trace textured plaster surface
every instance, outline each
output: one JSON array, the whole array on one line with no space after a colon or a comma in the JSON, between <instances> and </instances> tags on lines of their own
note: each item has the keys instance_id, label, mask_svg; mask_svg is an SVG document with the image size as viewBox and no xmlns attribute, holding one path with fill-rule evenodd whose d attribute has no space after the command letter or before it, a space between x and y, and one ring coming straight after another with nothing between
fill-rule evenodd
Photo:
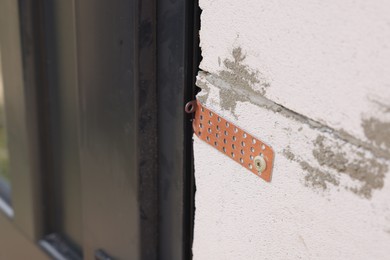
<instances>
[{"instance_id":1,"label":"textured plaster surface","mask_svg":"<svg viewBox=\"0 0 390 260\"><path fill-rule=\"evenodd\" d=\"M203 11L201 19L201 43L203 59L196 84L202 89L197 98L210 109L272 146L275 152L272 182L265 182L194 136L195 172L197 188L193 253L195 259L389 259L390 251L390 53L390 20L388 13L390 6L386 1L268 1L202 0L200 4Z\"/></svg>"},{"instance_id":2,"label":"textured plaster surface","mask_svg":"<svg viewBox=\"0 0 390 260\"><path fill-rule=\"evenodd\" d=\"M272 86L266 88L265 96L279 104L337 130L342 130L351 135L390 150L389 138L386 140L373 138L369 131L383 132L384 127L388 127L383 120L390 121L390 114L385 118L377 118L377 113L384 113L380 103L389 106L390 94L390 32L389 3L384 0L333 1L307 0L280 1L244 0L240 1L228 0L200 0L202 10L200 35L203 59L200 66L201 70L216 74L223 74L223 71L238 72L225 64L233 59L232 52L240 48L245 59L244 65L259 76L251 87L261 89L264 84Z\"/></svg>"}]
</instances>

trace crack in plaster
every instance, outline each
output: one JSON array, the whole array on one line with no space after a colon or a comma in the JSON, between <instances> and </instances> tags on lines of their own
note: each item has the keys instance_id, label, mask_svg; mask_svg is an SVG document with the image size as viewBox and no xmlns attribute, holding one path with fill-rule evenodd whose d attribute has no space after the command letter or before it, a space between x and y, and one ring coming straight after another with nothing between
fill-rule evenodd
<instances>
[{"instance_id":1,"label":"crack in plaster","mask_svg":"<svg viewBox=\"0 0 390 260\"><path fill-rule=\"evenodd\" d=\"M261 78L259 71L250 69L248 65L242 64L246 57L239 46L232 51L232 58L223 60L223 64L226 69L218 72L218 74L200 71L196 83L203 91L197 96L200 101L205 104L209 97L210 87L207 82L219 88L221 109L229 111L238 119L235 110L237 102L249 102L254 105L267 109L303 124L324 134L329 134L335 138L331 147L324 144L324 136L319 136L314 142L313 156L320 166L324 166L331 171L321 169L298 157L287 148L283 153L287 159L298 162L302 169L309 173L305 177L305 185L325 190L330 185L343 187L347 190L367 199L371 198L373 190L382 188L384 184L384 176L388 169L387 165L380 162L380 158L390 160L390 154L388 149L382 149L381 145L383 144L390 149L390 137L387 133L390 127L390 123L384 123L374 118L363 120L362 125L365 131L366 136L372 143L366 142L354 137L342 129L337 130L276 103L265 97L266 89L271 85ZM352 153L351 159L346 157L346 153L341 151L341 147L337 144L337 140L352 145L356 151ZM339 174L347 176L353 181L357 181L361 185L350 187L340 183ZM378 158L365 158L364 152L358 151L360 147ZM381 104L386 111L390 108ZM255 89L255 87L260 85L260 89ZM220 57L217 62L221 63Z\"/></svg>"},{"instance_id":2,"label":"crack in plaster","mask_svg":"<svg viewBox=\"0 0 390 260\"><path fill-rule=\"evenodd\" d=\"M232 59L226 58L223 62L224 66L226 69L219 72L219 77L221 78L229 84L245 91L253 91L260 95L264 96L266 89L270 85L261 76L259 71L250 69L248 65L242 64L246 58L246 55L242 51L241 47L237 47L232 50ZM244 101L240 97L236 97L233 92L227 89L221 89L220 94L221 101L220 104L222 109L230 111L237 119L235 112L237 101ZM256 85L260 85L260 89L256 91L254 89Z\"/></svg>"},{"instance_id":3,"label":"crack in plaster","mask_svg":"<svg viewBox=\"0 0 390 260\"><path fill-rule=\"evenodd\" d=\"M377 157L390 160L390 152L387 150L380 147L376 147L370 143L361 140L353 136L342 129L338 130L335 129L285 107L265 97L251 88L247 88L243 89L232 86L229 82L227 82L218 75L216 74L203 71L200 71L198 75L197 86L205 90L201 92L203 94L197 96L198 98L203 96L200 101L205 104L208 98L208 93L209 87L201 80L205 79L205 80L225 93L229 93L228 97L221 95L221 102L228 103L236 102L240 101L244 102L245 101L257 106L262 107L306 125L321 132L333 135L336 139L340 139L357 147L361 147L370 152ZM231 111L229 106L228 105L227 110ZM227 98L231 100L223 100ZM382 125L379 129L383 129Z\"/></svg>"},{"instance_id":4,"label":"crack in plaster","mask_svg":"<svg viewBox=\"0 0 390 260\"><path fill-rule=\"evenodd\" d=\"M376 104L379 108L379 109L385 113L390 113L390 106L378 100L376 99L378 98L369 97L369 99L371 102Z\"/></svg>"},{"instance_id":5,"label":"crack in plaster","mask_svg":"<svg viewBox=\"0 0 390 260\"><path fill-rule=\"evenodd\" d=\"M237 95L237 91L232 91L233 85L235 90L239 89L257 95L264 95L267 87L269 87L269 83L263 78L259 71L250 69L249 66L243 63L246 58L240 46L232 50L232 59L227 58L223 60L223 64L226 69L219 71L218 75L213 74L217 78L223 79L226 84L229 84L230 88L220 88L220 105L223 110L230 111L237 120L238 116L235 112L236 106L238 101L245 101L246 99L245 95ZM196 85L202 89L207 90L197 97L202 103L206 103L209 93L210 88L203 82L198 77ZM207 75L207 73L201 71L198 75ZM218 56L218 62L221 66L221 58Z\"/></svg>"}]
</instances>

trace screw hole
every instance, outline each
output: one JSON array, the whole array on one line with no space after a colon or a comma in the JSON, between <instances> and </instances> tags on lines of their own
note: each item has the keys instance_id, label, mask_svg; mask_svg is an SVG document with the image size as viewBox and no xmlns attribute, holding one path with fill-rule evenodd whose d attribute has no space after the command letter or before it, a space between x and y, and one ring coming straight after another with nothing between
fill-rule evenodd
<instances>
[{"instance_id":1,"label":"screw hole","mask_svg":"<svg viewBox=\"0 0 390 260\"><path fill-rule=\"evenodd\" d=\"M203 120L203 115L200 115L200 120Z\"/></svg>"},{"instance_id":2,"label":"screw hole","mask_svg":"<svg viewBox=\"0 0 390 260\"><path fill-rule=\"evenodd\" d=\"M234 159L235 155L232 151L231 155Z\"/></svg>"},{"instance_id":3,"label":"screw hole","mask_svg":"<svg viewBox=\"0 0 390 260\"><path fill-rule=\"evenodd\" d=\"M208 127L208 132L211 133L212 132L210 127L209 129Z\"/></svg>"},{"instance_id":4,"label":"screw hole","mask_svg":"<svg viewBox=\"0 0 390 260\"><path fill-rule=\"evenodd\" d=\"M219 134L217 132L215 136L217 137L215 138L219 138Z\"/></svg>"},{"instance_id":5,"label":"screw hole","mask_svg":"<svg viewBox=\"0 0 390 260\"><path fill-rule=\"evenodd\" d=\"M216 147L218 145L216 141L214 143Z\"/></svg>"},{"instance_id":6,"label":"screw hole","mask_svg":"<svg viewBox=\"0 0 390 260\"><path fill-rule=\"evenodd\" d=\"M228 135L228 133L225 129L224 133L227 137Z\"/></svg>"},{"instance_id":7,"label":"screw hole","mask_svg":"<svg viewBox=\"0 0 390 260\"><path fill-rule=\"evenodd\" d=\"M236 141L236 136L234 136L232 137L233 141Z\"/></svg>"},{"instance_id":8,"label":"screw hole","mask_svg":"<svg viewBox=\"0 0 390 260\"><path fill-rule=\"evenodd\" d=\"M210 140L209 136L206 137L207 141L211 141Z\"/></svg>"},{"instance_id":9,"label":"screw hole","mask_svg":"<svg viewBox=\"0 0 390 260\"><path fill-rule=\"evenodd\" d=\"M226 145L227 141L225 138L223 141Z\"/></svg>"},{"instance_id":10,"label":"screw hole","mask_svg":"<svg viewBox=\"0 0 390 260\"><path fill-rule=\"evenodd\" d=\"M250 164L248 165L251 170L253 166L252 165L252 164Z\"/></svg>"},{"instance_id":11,"label":"screw hole","mask_svg":"<svg viewBox=\"0 0 390 260\"><path fill-rule=\"evenodd\" d=\"M244 162L242 158L240 158L240 162L243 163Z\"/></svg>"},{"instance_id":12,"label":"screw hole","mask_svg":"<svg viewBox=\"0 0 390 260\"><path fill-rule=\"evenodd\" d=\"M208 124L211 125L212 125L212 123L209 119Z\"/></svg>"},{"instance_id":13,"label":"screw hole","mask_svg":"<svg viewBox=\"0 0 390 260\"><path fill-rule=\"evenodd\" d=\"M243 156L245 154L244 150L242 150L240 151Z\"/></svg>"},{"instance_id":14,"label":"screw hole","mask_svg":"<svg viewBox=\"0 0 390 260\"><path fill-rule=\"evenodd\" d=\"M251 152L255 152L255 150L252 146L251 148Z\"/></svg>"},{"instance_id":15,"label":"screw hole","mask_svg":"<svg viewBox=\"0 0 390 260\"><path fill-rule=\"evenodd\" d=\"M265 148L266 148L264 144L261 146L262 151L263 150L265 150Z\"/></svg>"},{"instance_id":16,"label":"screw hole","mask_svg":"<svg viewBox=\"0 0 390 260\"><path fill-rule=\"evenodd\" d=\"M245 147L245 142L243 140L241 143L242 147Z\"/></svg>"},{"instance_id":17,"label":"screw hole","mask_svg":"<svg viewBox=\"0 0 390 260\"><path fill-rule=\"evenodd\" d=\"M209 112L210 117L214 116L213 115L213 113L211 112Z\"/></svg>"},{"instance_id":18,"label":"screw hole","mask_svg":"<svg viewBox=\"0 0 390 260\"><path fill-rule=\"evenodd\" d=\"M188 102L185 106L185 112L187 113L191 113L195 112L196 108L196 101L192 101Z\"/></svg>"},{"instance_id":19,"label":"screw hole","mask_svg":"<svg viewBox=\"0 0 390 260\"><path fill-rule=\"evenodd\" d=\"M245 132L243 135L243 138L246 138L247 136L247 134Z\"/></svg>"},{"instance_id":20,"label":"screw hole","mask_svg":"<svg viewBox=\"0 0 390 260\"><path fill-rule=\"evenodd\" d=\"M233 143L232 145L232 149L235 149L235 145Z\"/></svg>"},{"instance_id":21,"label":"screw hole","mask_svg":"<svg viewBox=\"0 0 390 260\"><path fill-rule=\"evenodd\" d=\"M253 160L253 156L251 155L250 154L250 159Z\"/></svg>"},{"instance_id":22,"label":"screw hole","mask_svg":"<svg viewBox=\"0 0 390 260\"><path fill-rule=\"evenodd\" d=\"M238 132L238 128L236 126L234 129L235 134L236 133Z\"/></svg>"},{"instance_id":23,"label":"screw hole","mask_svg":"<svg viewBox=\"0 0 390 260\"><path fill-rule=\"evenodd\" d=\"M256 144L256 140L254 139L252 139L252 143L255 144Z\"/></svg>"},{"instance_id":24,"label":"screw hole","mask_svg":"<svg viewBox=\"0 0 390 260\"><path fill-rule=\"evenodd\" d=\"M219 118L218 116L217 121L220 122L221 120L220 116Z\"/></svg>"},{"instance_id":25,"label":"screw hole","mask_svg":"<svg viewBox=\"0 0 390 260\"><path fill-rule=\"evenodd\" d=\"M223 147L223 150L226 154L226 149L227 148Z\"/></svg>"},{"instance_id":26,"label":"screw hole","mask_svg":"<svg viewBox=\"0 0 390 260\"><path fill-rule=\"evenodd\" d=\"M227 122L226 123L226 127L229 127L230 124Z\"/></svg>"}]
</instances>

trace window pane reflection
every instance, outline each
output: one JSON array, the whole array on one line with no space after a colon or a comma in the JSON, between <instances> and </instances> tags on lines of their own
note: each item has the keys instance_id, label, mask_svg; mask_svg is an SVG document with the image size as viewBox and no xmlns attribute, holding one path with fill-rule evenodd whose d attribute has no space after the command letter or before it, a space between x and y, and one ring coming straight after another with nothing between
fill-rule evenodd
<instances>
[{"instance_id":1,"label":"window pane reflection","mask_svg":"<svg viewBox=\"0 0 390 260\"><path fill-rule=\"evenodd\" d=\"M1 62L0 64L0 197L10 203L10 195L11 189L9 171L9 158L7 144L7 140L5 120L5 107L4 103L5 101L4 94L4 90ZM1 57L1 52L0 56Z\"/></svg>"}]
</instances>

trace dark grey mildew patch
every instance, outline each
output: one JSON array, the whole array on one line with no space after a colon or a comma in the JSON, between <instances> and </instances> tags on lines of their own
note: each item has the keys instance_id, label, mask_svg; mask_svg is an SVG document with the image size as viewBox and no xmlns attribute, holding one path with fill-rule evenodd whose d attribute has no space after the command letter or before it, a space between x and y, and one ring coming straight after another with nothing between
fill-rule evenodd
<instances>
[{"instance_id":1,"label":"dark grey mildew patch","mask_svg":"<svg viewBox=\"0 0 390 260\"><path fill-rule=\"evenodd\" d=\"M264 93L269 84L263 80L264 91L256 91L253 87L248 87L251 81L242 84L247 87L236 87L233 85L236 77L234 77L227 72L231 73L239 67L238 65L231 65L235 62L245 67L248 71L249 75L255 76L257 74L249 70L246 66L241 64L243 59L241 51L240 52L236 51L233 55L233 60L226 59L228 67L232 69L226 70L222 74L231 75L227 77L227 79L231 78L228 83L225 77L223 80L220 75L221 73L215 74L203 71L200 71L198 75L197 85L203 89L205 93L201 92L201 94L197 96L203 104L206 104L210 87L206 84L210 84L218 89L219 88L221 108L232 112L233 116L238 117L235 113L237 102L248 102L256 106L261 107L288 118L292 119L297 122L307 125L311 128L319 131L325 134L331 134L335 139L343 141L357 147L360 147L368 151L379 158L390 160L390 154L388 150L369 142L360 140L342 129L335 129L285 107L265 97L262 93ZM388 143L388 135L384 135L382 138L377 140L377 142ZM386 125L379 125L379 129L387 129Z\"/></svg>"},{"instance_id":2,"label":"dark grey mildew patch","mask_svg":"<svg viewBox=\"0 0 390 260\"><path fill-rule=\"evenodd\" d=\"M232 55L232 59L226 58L223 62L225 69L219 72L218 76L232 87L235 89L240 89L248 93L264 95L266 89L270 85L261 76L260 71L250 69L249 66L243 63L247 56L242 51L241 47L233 48ZM229 89L222 88L220 92L220 104L223 109L231 111L235 115L235 110L237 101L244 101L248 99L247 97L240 98L240 95L236 95L235 91L227 90ZM254 86L260 86L260 90L256 91Z\"/></svg>"},{"instance_id":3,"label":"dark grey mildew patch","mask_svg":"<svg viewBox=\"0 0 390 260\"><path fill-rule=\"evenodd\" d=\"M369 157L360 151L343 151L343 150L340 144L328 140L327 144L324 136L319 135L314 143L313 155L321 166L325 166L341 174L348 176L351 180L359 182L361 184L354 187L345 186L345 188L363 197L368 199L372 197L372 191L375 190L382 189L384 185L384 181L385 175L388 170L388 166L384 162L379 160L374 157Z\"/></svg>"},{"instance_id":4,"label":"dark grey mildew patch","mask_svg":"<svg viewBox=\"0 0 390 260\"><path fill-rule=\"evenodd\" d=\"M325 146L323 142L324 142L325 137L321 135L319 135L314 142L315 148L314 150L313 148L313 155L317 160L319 164L319 165L323 166L325 165L340 172L340 171L344 171L348 162L348 161L345 157L345 155L339 152L334 152L332 148L329 146Z\"/></svg>"},{"instance_id":5,"label":"dark grey mildew patch","mask_svg":"<svg viewBox=\"0 0 390 260\"><path fill-rule=\"evenodd\" d=\"M297 151L286 148L284 152L285 157L298 163L305 173L304 186L319 190L326 190L337 186L337 190L344 189L363 198L370 199L374 191L383 188L385 175L388 170L388 163L390 159L390 155L385 146L389 149L390 135L386 134L389 126L382 122L376 122L369 119L365 122L366 135L377 133L371 137L371 142L363 141L340 129L335 129L276 103L264 96L269 85L262 77L259 71L253 70L244 64L245 58L241 48L235 48L232 53L232 58L218 61L226 68L217 74L201 71L198 76L197 85L203 89L202 94L197 97L204 105L209 97L210 87L213 86L219 94L218 102L223 110L230 111L234 117L239 118L235 113L237 102L247 102L288 118L319 132L326 137L327 143L322 135L313 142L314 147L308 148L314 150L308 158L297 155ZM349 150L341 149L349 146ZM303 131L301 126L297 131ZM378 132L382 134L376 136Z\"/></svg>"},{"instance_id":6,"label":"dark grey mildew patch","mask_svg":"<svg viewBox=\"0 0 390 260\"><path fill-rule=\"evenodd\" d=\"M362 115L362 121L361 125L366 138L370 141L372 145L383 149L388 151L388 154L390 154L390 106L378 100L378 97L374 98L368 97L369 101L373 104L372 111L365 115Z\"/></svg>"},{"instance_id":7,"label":"dark grey mildew patch","mask_svg":"<svg viewBox=\"0 0 390 260\"><path fill-rule=\"evenodd\" d=\"M388 171L388 165L385 160L379 159L360 149L342 142L338 142L333 139L326 138L321 134L313 142L314 146L312 152L313 157L316 163L310 163L297 156L291 151L290 147L286 148L283 153L287 159L297 162L306 173L304 178L305 186L325 190L332 186L339 186L363 198L370 199L374 190L379 190L383 188L385 176Z\"/></svg>"},{"instance_id":8,"label":"dark grey mildew patch","mask_svg":"<svg viewBox=\"0 0 390 260\"><path fill-rule=\"evenodd\" d=\"M283 152L284 156L289 160L297 162L300 166L306 173L304 179L304 183L306 187L311 187L316 189L325 190L329 189L329 185L339 186L340 182L337 176L312 165L295 155L288 146Z\"/></svg>"},{"instance_id":9,"label":"dark grey mildew patch","mask_svg":"<svg viewBox=\"0 0 390 260\"><path fill-rule=\"evenodd\" d=\"M290 147L287 147L287 148L283 150L283 153L285 157L291 161L294 161L295 159L295 154L291 152Z\"/></svg>"},{"instance_id":10,"label":"dark grey mildew patch","mask_svg":"<svg viewBox=\"0 0 390 260\"><path fill-rule=\"evenodd\" d=\"M386 149L390 149L390 122L383 122L376 118L372 117L371 118L365 119L362 120L362 127L364 131L365 136L372 142L377 146L382 147L384 146Z\"/></svg>"},{"instance_id":11,"label":"dark grey mildew patch","mask_svg":"<svg viewBox=\"0 0 390 260\"><path fill-rule=\"evenodd\" d=\"M328 188L328 184L331 184L335 186L339 186L340 182L334 175L328 172L320 170L321 169L312 166L308 163L304 161L300 161L299 163L302 169L308 172L308 173L305 177L305 184L306 186L310 186L320 188L324 190Z\"/></svg>"},{"instance_id":12,"label":"dark grey mildew patch","mask_svg":"<svg viewBox=\"0 0 390 260\"><path fill-rule=\"evenodd\" d=\"M218 72L218 74L213 74L202 71L199 72L196 85L204 90L197 97L202 103L206 103L209 96L210 89L205 82L206 81L219 88L219 102L222 109L229 111L237 118L238 118L235 112L237 102L250 100L255 96L264 96L266 88L270 86L269 85L258 70L252 70L248 65L244 64L246 57L241 48L239 47L233 49L231 58L225 58L222 63L220 56L218 59L219 66L223 65L224 69Z\"/></svg>"},{"instance_id":13,"label":"dark grey mildew patch","mask_svg":"<svg viewBox=\"0 0 390 260\"><path fill-rule=\"evenodd\" d=\"M246 55L242 52L241 46L233 49L232 54L232 59L226 58L223 62L226 69L219 72L219 76L224 80L233 86L243 89L249 90L253 90L253 88L256 84L260 84L261 89L257 92L264 96L266 88L270 85L261 76L260 72L258 70L254 70L250 69L248 65L243 64L244 60L246 59Z\"/></svg>"}]
</instances>

